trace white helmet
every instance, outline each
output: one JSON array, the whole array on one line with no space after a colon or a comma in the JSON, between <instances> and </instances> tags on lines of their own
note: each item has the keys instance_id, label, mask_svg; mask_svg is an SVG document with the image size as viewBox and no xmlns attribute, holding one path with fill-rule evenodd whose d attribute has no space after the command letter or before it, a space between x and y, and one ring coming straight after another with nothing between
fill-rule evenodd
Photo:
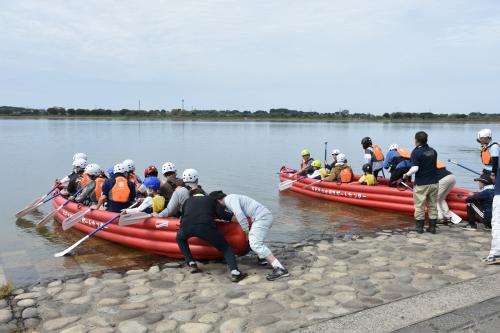
<instances>
[{"instance_id":1,"label":"white helmet","mask_svg":"<svg viewBox=\"0 0 500 333\"><path fill-rule=\"evenodd\" d=\"M198 180L198 174L197 170L193 169L188 169L184 170L182 177L183 182L186 183L196 183Z\"/></svg>"},{"instance_id":2,"label":"white helmet","mask_svg":"<svg viewBox=\"0 0 500 333\"><path fill-rule=\"evenodd\" d=\"M78 159L83 159L87 161L87 159L88 159L86 154L84 153L76 153L75 155L74 153L73 160L74 161Z\"/></svg>"},{"instance_id":3,"label":"white helmet","mask_svg":"<svg viewBox=\"0 0 500 333\"><path fill-rule=\"evenodd\" d=\"M84 159L77 159L75 160L74 160L72 164L74 167L78 167L84 169L87 165L87 161Z\"/></svg>"},{"instance_id":4,"label":"white helmet","mask_svg":"<svg viewBox=\"0 0 500 333\"><path fill-rule=\"evenodd\" d=\"M113 173L115 174L119 173L122 174L128 171L126 170L125 166L121 163L116 164L113 168Z\"/></svg>"},{"instance_id":5,"label":"white helmet","mask_svg":"<svg viewBox=\"0 0 500 333\"><path fill-rule=\"evenodd\" d=\"M92 176L96 176L100 174L101 172L100 166L97 164L95 164L91 163L93 164L88 164L85 168L85 172L90 175Z\"/></svg>"},{"instance_id":6,"label":"white helmet","mask_svg":"<svg viewBox=\"0 0 500 333\"><path fill-rule=\"evenodd\" d=\"M170 162L167 162L162 165L162 174L164 174L168 172L176 172L177 170L175 164Z\"/></svg>"},{"instance_id":7,"label":"white helmet","mask_svg":"<svg viewBox=\"0 0 500 333\"><path fill-rule=\"evenodd\" d=\"M492 136L492 131L489 129L483 129L478 132L477 137L478 140L482 138L491 138Z\"/></svg>"},{"instance_id":8,"label":"white helmet","mask_svg":"<svg viewBox=\"0 0 500 333\"><path fill-rule=\"evenodd\" d=\"M399 148L398 144L391 144L389 148L389 152L391 150L397 150Z\"/></svg>"},{"instance_id":9,"label":"white helmet","mask_svg":"<svg viewBox=\"0 0 500 333\"><path fill-rule=\"evenodd\" d=\"M333 155L339 155L341 153L339 149L333 149L331 153Z\"/></svg>"},{"instance_id":10,"label":"white helmet","mask_svg":"<svg viewBox=\"0 0 500 333\"><path fill-rule=\"evenodd\" d=\"M126 171L131 172L131 171L135 171L135 163L134 161L130 159L127 159L122 162L122 163Z\"/></svg>"},{"instance_id":11,"label":"white helmet","mask_svg":"<svg viewBox=\"0 0 500 333\"><path fill-rule=\"evenodd\" d=\"M337 155L337 163L343 164L344 163L345 163L346 158L345 154L340 153L340 154Z\"/></svg>"}]
</instances>

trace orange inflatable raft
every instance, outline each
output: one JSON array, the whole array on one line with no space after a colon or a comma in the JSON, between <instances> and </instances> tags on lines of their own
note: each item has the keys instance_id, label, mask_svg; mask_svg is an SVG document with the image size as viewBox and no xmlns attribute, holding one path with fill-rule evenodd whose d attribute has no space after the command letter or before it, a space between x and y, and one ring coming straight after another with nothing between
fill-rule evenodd
<instances>
[{"instance_id":1,"label":"orange inflatable raft","mask_svg":"<svg viewBox=\"0 0 500 333\"><path fill-rule=\"evenodd\" d=\"M311 179L305 178L293 183L293 185L289 190L313 197L339 202L396 212L410 214L414 214L413 197L412 191L402 188L388 187L388 179L379 179L379 184L375 186L369 186L357 184L349 184L323 181L311 186L317 179ZM449 207L452 211L464 219L467 218L467 206L465 199L471 192L467 190L455 187L446 199ZM299 179L298 177L288 173L280 172L280 181L293 180ZM360 177L355 177L356 181Z\"/></svg>"},{"instance_id":2,"label":"orange inflatable raft","mask_svg":"<svg viewBox=\"0 0 500 333\"><path fill-rule=\"evenodd\" d=\"M176 236L180 221L176 218L159 218L151 217L143 222L127 226L121 226L117 225L119 219L115 221L102 230L96 233L95 236L129 247L143 251L167 256L173 258L184 258L176 242ZM239 224L234 222L221 223L217 222L218 227L234 251L238 255L244 255L248 250L248 244L244 233ZM99 210L93 210L84 217L80 222L75 224L73 228L87 234L114 217L116 213ZM189 243L192 254L195 259L214 259L223 258L223 254L206 242L197 238L190 238ZM88 207L71 202L64 207L56 214L55 219L60 223L66 218L77 212L86 210ZM67 200L58 195L53 201L53 205L56 209Z\"/></svg>"}]
</instances>

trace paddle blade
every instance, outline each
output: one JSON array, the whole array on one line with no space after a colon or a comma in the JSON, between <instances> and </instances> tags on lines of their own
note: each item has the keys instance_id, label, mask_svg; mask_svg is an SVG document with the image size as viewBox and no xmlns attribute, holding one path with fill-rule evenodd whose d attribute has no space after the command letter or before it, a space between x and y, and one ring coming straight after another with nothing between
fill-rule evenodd
<instances>
[{"instance_id":1,"label":"paddle blade","mask_svg":"<svg viewBox=\"0 0 500 333\"><path fill-rule=\"evenodd\" d=\"M88 235L84 237L71 246L64 250L64 251L54 254L54 257L60 257L64 256L70 252L82 243L89 238L89 235Z\"/></svg>"},{"instance_id":2,"label":"paddle blade","mask_svg":"<svg viewBox=\"0 0 500 333\"><path fill-rule=\"evenodd\" d=\"M460 216L459 216L455 213L451 211L450 210L451 217L451 221L453 224L457 224L461 222L462 220Z\"/></svg>"},{"instance_id":3,"label":"paddle blade","mask_svg":"<svg viewBox=\"0 0 500 333\"><path fill-rule=\"evenodd\" d=\"M91 209L86 209L88 210L78 212L67 218L62 222L62 227L64 231L65 231L71 228L83 218Z\"/></svg>"},{"instance_id":4,"label":"paddle blade","mask_svg":"<svg viewBox=\"0 0 500 333\"><path fill-rule=\"evenodd\" d=\"M35 205L33 203L29 205L15 214L15 217L18 218L24 217L26 215L34 211L40 206L44 203L42 202L36 202L36 204L34 200Z\"/></svg>"},{"instance_id":5,"label":"paddle blade","mask_svg":"<svg viewBox=\"0 0 500 333\"><path fill-rule=\"evenodd\" d=\"M35 225L39 226L44 225L53 219L56 214L58 210L53 210L48 214L41 220Z\"/></svg>"},{"instance_id":6,"label":"paddle blade","mask_svg":"<svg viewBox=\"0 0 500 333\"><path fill-rule=\"evenodd\" d=\"M130 225L142 222L150 217L151 217L151 215L143 212L135 212L137 213L124 214L120 216L119 225L122 226Z\"/></svg>"},{"instance_id":7,"label":"paddle blade","mask_svg":"<svg viewBox=\"0 0 500 333\"><path fill-rule=\"evenodd\" d=\"M287 181L281 182L279 185L279 191L282 191L288 189L294 185L292 184L296 181L288 180Z\"/></svg>"}]
</instances>

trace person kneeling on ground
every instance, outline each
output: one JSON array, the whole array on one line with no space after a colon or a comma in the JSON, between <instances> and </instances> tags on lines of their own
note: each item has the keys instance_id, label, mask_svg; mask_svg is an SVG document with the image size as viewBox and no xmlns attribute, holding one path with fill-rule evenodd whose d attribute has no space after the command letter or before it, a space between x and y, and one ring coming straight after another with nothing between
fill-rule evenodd
<instances>
[{"instance_id":1,"label":"person kneeling on ground","mask_svg":"<svg viewBox=\"0 0 500 333\"><path fill-rule=\"evenodd\" d=\"M101 177L102 173L99 164L88 164L85 169L85 173L89 176L89 181L83 189L81 193L74 198L74 202L85 204L83 205L89 206L97 204L98 201L102 192L102 186L105 179ZM73 199L71 196L69 200Z\"/></svg>"},{"instance_id":2,"label":"person kneeling on ground","mask_svg":"<svg viewBox=\"0 0 500 333\"><path fill-rule=\"evenodd\" d=\"M364 185L373 186L377 184L377 181L375 177L372 173L372 169L370 164L364 164L362 168L364 175L359 178L358 183L361 183L359 184Z\"/></svg>"},{"instance_id":3,"label":"person kneeling on ground","mask_svg":"<svg viewBox=\"0 0 500 333\"><path fill-rule=\"evenodd\" d=\"M316 179L320 180L322 178L321 173L321 161L319 160L314 160L311 164L312 169L309 170L307 176L307 177L312 179Z\"/></svg>"},{"instance_id":4,"label":"person kneeling on ground","mask_svg":"<svg viewBox=\"0 0 500 333\"><path fill-rule=\"evenodd\" d=\"M476 218L479 217L480 222L483 223L486 229L491 229L492 206L494 195L494 186L489 176L484 175L479 178L476 178L475 181L478 181L480 192L477 193L466 198L467 206L468 225L461 227L466 230L477 230Z\"/></svg>"},{"instance_id":5,"label":"person kneeling on ground","mask_svg":"<svg viewBox=\"0 0 500 333\"><path fill-rule=\"evenodd\" d=\"M322 180L326 181L339 182L344 183L348 183L352 182L353 174L351 167L346 163L346 158L344 154L339 154L337 157L337 162L335 166L331 171L329 175Z\"/></svg>"},{"instance_id":6,"label":"person kneeling on ground","mask_svg":"<svg viewBox=\"0 0 500 333\"><path fill-rule=\"evenodd\" d=\"M129 214L129 213L144 212L149 214L162 212L165 207L165 198L159 194L160 185L160 181L158 178L149 176L145 178L143 183L144 184L140 185L145 187L147 196L142 202L139 207L126 209L122 212Z\"/></svg>"},{"instance_id":7,"label":"person kneeling on ground","mask_svg":"<svg viewBox=\"0 0 500 333\"><path fill-rule=\"evenodd\" d=\"M234 214L236 219L245 233L248 234L248 238L250 247L257 255L261 264L267 261L273 268L273 272L265 277L270 281L289 276L287 269L282 265L278 259L274 257L270 249L263 243L272 225L272 214L267 208L255 200L249 197L243 195L233 194L226 195L221 191L214 191L209 195L216 199L224 207L225 207ZM248 218L252 219L252 225L249 229Z\"/></svg>"},{"instance_id":8,"label":"person kneeling on ground","mask_svg":"<svg viewBox=\"0 0 500 333\"><path fill-rule=\"evenodd\" d=\"M134 203L136 194L135 184L131 181L127 179L127 173L124 166L121 164L116 164L113 169L114 178L106 179L102 187L102 193L101 197L98 201L97 205L92 206L93 209L99 209L107 201L107 211L116 212L118 213L127 208Z\"/></svg>"},{"instance_id":9,"label":"person kneeling on ground","mask_svg":"<svg viewBox=\"0 0 500 333\"><path fill-rule=\"evenodd\" d=\"M198 188L190 191L190 197L183 204L180 224L180 228L177 233L176 240L192 273L196 273L201 272L193 258L187 241L193 236L208 242L218 250L223 253L225 260L230 270L232 282L238 282L245 278L248 274L243 273L238 269L236 259L234 253L226 240L217 227L214 218L230 221L233 215L228 212L211 196L206 196Z\"/></svg>"},{"instance_id":10,"label":"person kneeling on ground","mask_svg":"<svg viewBox=\"0 0 500 333\"><path fill-rule=\"evenodd\" d=\"M157 214L153 214L154 216L163 217L179 217L182 211L182 207L185 201L190 198L190 191L197 189L199 193L206 194L198 183L199 178L197 170L193 169L186 169L183 173L182 180L183 182L183 186L178 186L173 193L171 198L168 202L167 206L164 210Z\"/></svg>"}]
</instances>

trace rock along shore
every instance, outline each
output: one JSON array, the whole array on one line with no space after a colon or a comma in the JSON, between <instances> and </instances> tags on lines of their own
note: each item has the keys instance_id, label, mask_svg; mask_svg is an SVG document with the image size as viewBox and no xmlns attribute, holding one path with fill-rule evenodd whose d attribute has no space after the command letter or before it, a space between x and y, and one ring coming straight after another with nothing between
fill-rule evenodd
<instances>
[{"instance_id":1,"label":"rock along shore","mask_svg":"<svg viewBox=\"0 0 500 333\"><path fill-rule=\"evenodd\" d=\"M444 286L500 272L500 265L486 265L478 259L489 251L490 234L484 231L466 232L459 228L442 226L437 235L384 231L368 237L349 237L302 242L275 248L276 255L289 267L291 277L273 282L266 281L265 276L270 270L257 265L255 256L239 258L240 268L249 274L248 278L236 284L230 282L226 266L223 262L210 262L199 265L205 272L191 275L179 262L171 262L145 270L133 270L125 272L108 272L100 275L79 277L63 281L58 280L24 289L15 289L8 298L0 301L0 332L11 332L30 328L32 332L56 332L73 333L82 332L105 333L181 332L187 333L222 332L284 332L425 292L439 289Z\"/></svg>"}]
</instances>

